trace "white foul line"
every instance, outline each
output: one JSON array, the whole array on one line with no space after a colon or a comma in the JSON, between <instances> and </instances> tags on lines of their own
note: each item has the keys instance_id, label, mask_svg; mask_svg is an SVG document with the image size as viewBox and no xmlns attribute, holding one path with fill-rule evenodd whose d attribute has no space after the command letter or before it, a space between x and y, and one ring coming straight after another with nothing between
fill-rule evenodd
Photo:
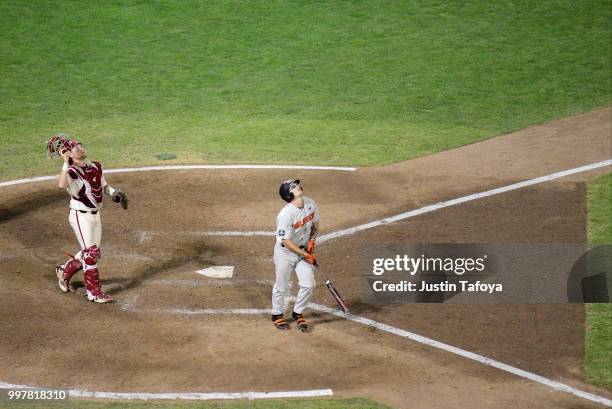
<instances>
[{"instance_id":1,"label":"white foul line","mask_svg":"<svg viewBox=\"0 0 612 409\"><path fill-rule=\"evenodd\" d=\"M196 232L191 233L195 235L210 236L274 236L276 232L272 231L200 231Z\"/></svg>"},{"instance_id":2,"label":"white foul line","mask_svg":"<svg viewBox=\"0 0 612 409\"><path fill-rule=\"evenodd\" d=\"M273 311L270 309L244 309L232 308L224 309L220 308L210 309L197 309L177 308L159 309L161 308L151 309L141 309L143 308L136 309L136 302L139 296L137 294L129 297L124 301L119 303L121 310L125 311L141 313L167 314L178 315L269 315Z\"/></svg>"},{"instance_id":3,"label":"white foul line","mask_svg":"<svg viewBox=\"0 0 612 409\"><path fill-rule=\"evenodd\" d=\"M351 172L357 169L353 167L315 166L287 165L168 165L164 166L154 166L135 168L124 168L106 169L103 173L127 173L163 170L185 170L208 169L268 169L280 170L284 169L291 170L315 170L338 171L346 171ZM32 177L15 180L0 182L0 187L10 186L28 183L51 180L57 179L56 175L44 176Z\"/></svg>"},{"instance_id":4,"label":"white foul line","mask_svg":"<svg viewBox=\"0 0 612 409\"><path fill-rule=\"evenodd\" d=\"M344 313L340 311L320 304L311 303L307 306L314 310L326 313L352 321L420 343L436 348L491 366L520 377L525 378L552 388L559 391L566 392L585 399L612 407L612 400L597 395L582 391L567 385L503 363L487 357L477 354L401 329L385 324L360 316L349 313Z\"/></svg>"},{"instance_id":5,"label":"white foul line","mask_svg":"<svg viewBox=\"0 0 612 409\"><path fill-rule=\"evenodd\" d=\"M157 309L134 309L133 306L124 304L121 308L126 311L131 311L139 313L169 314L172 315L188 315L186 316L195 315L270 315L272 311L271 309L238 309L234 308L228 309L221 309L217 308L213 309L195 309L179 308Z\"/></svg>"},{"instance_id":6,"label":"white foul line","mask_svg":"<svg viewBox=\"0 0 612 409\"><path fill-rule=\"evenodd\" d=\"M295 170L320 170L343 171L353 172L357 168L353 167L321 166L293 165L235 165L170 165L154 166L135 168L118 168L103 171L106 173L123 173L140 172L160 170L186 170L209 169L252 169L267 170L265 169L280 170L286 169Z\"/></svg>"},{"instance_id":7,"label":"white foul line","mask_svg":"<svg viewBox=\"0 0 612 409\"><path fill-rule=\"evenodd\" d=\"M310 397L333 396L332 389L307 390L297 391L254 392L241 392L235 393L213 392L206 392L200 393L196 392L178 393L161 393L99 392L74 389L71 389L66 391L70 397L99 398L129 400L176 400L180 399L185 400L204 400L249 399L249 400L260 399L293 398L302 397ZM24 385L16 385L0 382L0 389L31 389L62 390L55 388L41 388Z\"/></svg>"},{"instance_id":8,"label":"white foul line","mask_svg":"<svg viewBox=\"0 0 612 409\"><path fill-rule=\"evenodd\" d=\"M94 392L74 390L69 391L70 397L86 397L97 398L120 399L137 399L142 400L157 399L178 400L176 399L193 400L247 399L251 400L258 399L270 399L287 398L310 397L333 396L333 391L330 389L320 389L318 390L290 391L262 392L252 392L230 393L217 392L203 393L125 393L103 392Z\"/></svg>"},{"instance_id":9,"label":"white foul line","mask_svg":"<svg viewBox=\"0 0 612 409\"><path fill-rule=\"evenodd\" d=\"M564 177L570 175L588 171L603 167L612 165L612 159L603 161L547 175L478 193L468 195L406 212L397 215L356 226L321 235L317 240L320 243L344 236L349 235L383 225L391 223L459 204L503 193L542 183Z\"/></svg>"},{"instance_id":10,"label":"white foul line","mask_svg":"<svg viewBox=\"0 0 612 409\"><path fill-rule=\"evenodd\" d=\"M274 280L266 279L247 279L233 278L232 280L211 278L206 280L196 279L158 279L148 280L143 282L144 285L154 285L177 286L187 286L191 287L202 286L235 286L258 285L267 285L271 286L274 284Z\"/></svg>"}]
</instances>

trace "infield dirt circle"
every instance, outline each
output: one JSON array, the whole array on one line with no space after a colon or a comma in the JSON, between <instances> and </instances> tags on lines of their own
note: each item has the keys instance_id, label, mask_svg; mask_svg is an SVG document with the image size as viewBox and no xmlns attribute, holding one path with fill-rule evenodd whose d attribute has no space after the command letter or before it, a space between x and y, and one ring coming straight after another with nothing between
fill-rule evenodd
<instances>
[{"instance_id":1,"label":"infield dirt circle","mask_svg":"<svg viewBox=\"0 0 612 409\"><path fill-rule=\"evenodd\" d=\"M108 182L128 192L131 202L127 212L108 202L104 208L101 271L103 285L117 302L101 306L85 301L79 273L77 294L62 294L57 287L54 266L78 246L67 221L67 195L51 181L3 187L0 203L0 380L14 384L120 392L230 392L296 390L331 388L338 396L366 396L397 407L591 408L600 405L445 352L326 314L307 312L313 332L275 331L268 315L190 315L179 311L227 308L270 308L273 236L233 237L207 235L213 231L273 231L276 214L283 204L277 194L279 182L290 177L300 178L306 193L320 204L323 234L446 200L610 158L611 109L605 109L506 135L457 149L388 166L358 169L354 172L270 170L216 170L160 171L107 175ZM609 171L608 167L445 209L326 242L318 247L319 261L357 314L468 350L608 398L611 393L584 383L584 306L579 304L531 305L474 305L410 304L375 307L360 304L360 248L369 243L586 243L585 181ZM234 277L225 281L198 276L194 271L214 265L235 265ZM319 279L314 302L334 305Z\"/></svg>"}]
</instances>

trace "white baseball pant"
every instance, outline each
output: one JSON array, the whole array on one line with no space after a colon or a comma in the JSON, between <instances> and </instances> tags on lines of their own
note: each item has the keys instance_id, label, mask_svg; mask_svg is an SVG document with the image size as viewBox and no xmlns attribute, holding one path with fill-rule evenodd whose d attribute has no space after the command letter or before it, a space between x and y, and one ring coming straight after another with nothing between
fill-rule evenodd
<instances>
[{"instance_id":1,"label":"white baseball pant","mask_svg":"<svg viewBox=\"0 0 612 409\"><path fill-rule=\"evenodd\" d=\"M283 314L287 309L289 302L289 291L291 283L291 273L295 270L298 280L299 289L297 295L297 299L294 306L293 311L299 314L303 312L313 295L315 284L315 266L308 263L293 253L277 245L274 254L274 261L276 273L276 279L272 293L272 315L278 315Z\"/></svg>"},{"instance_id":2,"label":"white baseball pant","mask_svg":"<svg viewBox=\"0 0 612 409\"><path fill-rule=\"evenodd\" d=\"M81 248L79 252L75 256L76 259L83 261L83 250L94 245L101 247L102 228L101 223L100 210L96 214L86 213L82 213L74 209L70 209L69 218L69 222L76 236Z\"/></svg>"}]
</instances>

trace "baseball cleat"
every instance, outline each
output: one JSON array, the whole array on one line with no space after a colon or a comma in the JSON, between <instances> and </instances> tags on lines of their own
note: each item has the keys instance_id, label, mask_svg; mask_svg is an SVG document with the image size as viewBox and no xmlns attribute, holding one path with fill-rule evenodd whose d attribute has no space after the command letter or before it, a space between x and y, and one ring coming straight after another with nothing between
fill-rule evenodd
<instances>
[{"instance_id":1,"label":"baseball cleat","mask_svg":"<svg viewBox=\"0 0 612 409\"><path fill-rule=\"evenodd\" d=\"M63 275L64 271L62 266L56 266L56 273L58 280L58 284L60 289L63 293L74 292L75 292L75 290L71 283L63 278Z\"/></svg>"},{"instance_id":2,"label":"baseball cleat","mask_svg":"<svg viewBox=\"0 0 612 409\"><path fill-rule=\"evenodd\" d=\"M302 314L300 314L293 312L292 315L293 320L295 321L299 330L303 332L308 332L309 328L307 321L304 318Z\"/></svg>"},{"instance_id":3,"label":"baseball cleat","mask_svg":"<svg viewBox=\"0 0 612 409\"><path fill-rule=\"evenodd\" d=\"M272 315L272 320L276 328L280 330L286 330L290 329L290 327L287 323L282 315Z\"/></svg>"},{"instance_id":4,"label":"baseball cleat","mask_svg":"<svg viewBox=\"0 0 612 409\"><path fill-rule=\"evenodd\" d=\"M86 291L86 296L88 300L93 302L100 303L107 303L113 301L113 298L109 295L105 294L101 292L97 295L93 295L90 291Z\"/></svg>"}]
</instances>

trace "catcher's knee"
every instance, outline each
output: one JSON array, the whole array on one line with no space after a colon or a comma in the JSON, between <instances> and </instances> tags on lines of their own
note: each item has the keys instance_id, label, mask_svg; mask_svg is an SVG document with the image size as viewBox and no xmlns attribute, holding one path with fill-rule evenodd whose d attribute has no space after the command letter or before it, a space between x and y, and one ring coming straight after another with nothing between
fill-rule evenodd
<instances>
[{"instance_id":1,"label":"catcher's knee","mask_svg":"<svg viewBox=\"0 0 612 409\"><path fill-rule=\"evenodd\" d=\"M84 264L86 265L86 269L95 268L98 260L101 256L101 250L97 245L93 245L83 250L83 256Z\"/></svg>"}]
</instances>

